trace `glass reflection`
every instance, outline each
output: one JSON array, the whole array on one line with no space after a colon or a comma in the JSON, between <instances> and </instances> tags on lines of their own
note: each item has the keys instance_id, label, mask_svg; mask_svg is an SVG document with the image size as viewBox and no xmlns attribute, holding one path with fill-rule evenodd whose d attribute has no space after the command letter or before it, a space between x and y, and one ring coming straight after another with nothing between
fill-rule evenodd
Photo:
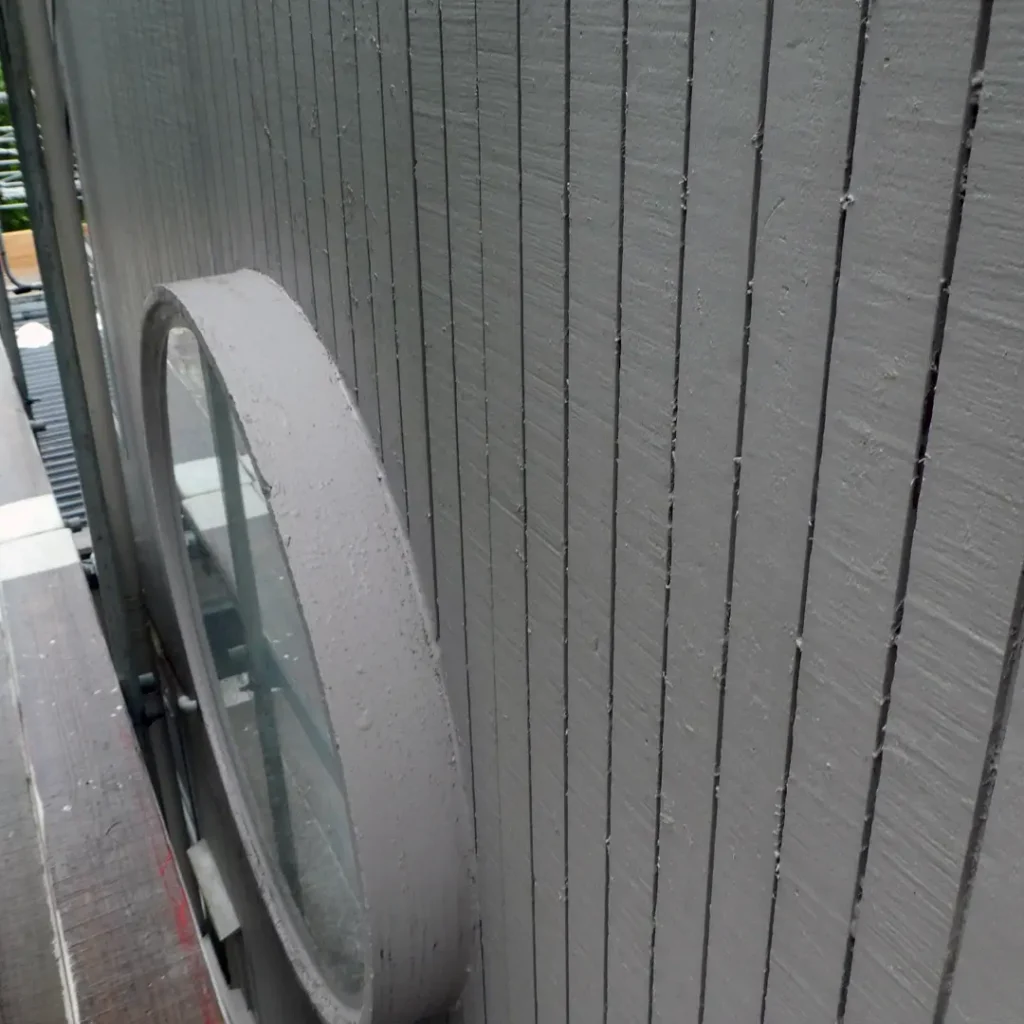
<instances>
[{"instance_id":1,"label":"glass reflection","mask_svg":"<svg viewBox=\"0 0 1024 1024\"><path fill-rule=\"evenodd\" d=\"M290 899L290 913L311 944L311 952L338 993L352 998L363 986L361 901L341 777L341 766L333 745L318 672L278 531L266 500L268 490L255 465L227 396L192 333L174 328L168 340L167 401L173 463L190 566L217 679L214 683L215 709L229 741L230 752L258 833Z\"/></svg>"}]
</instances>

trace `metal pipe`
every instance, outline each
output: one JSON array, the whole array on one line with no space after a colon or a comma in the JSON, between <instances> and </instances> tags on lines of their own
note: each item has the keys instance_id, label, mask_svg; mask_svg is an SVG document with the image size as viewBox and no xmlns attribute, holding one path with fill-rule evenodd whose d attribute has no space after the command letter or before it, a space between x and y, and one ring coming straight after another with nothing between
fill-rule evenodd
<instances>
[{"instance_id":1,"label":"metal pipe","mask_svg":"<svg viewBox=\"0 0 1024 1024\"><path fill-rule=\"evenodd\" d=\"M74 181L74 170L59 74L46 9L38 0L0 0L0 61L4 67L12 120L16 137L61 378L97 563L101 605L108 644L129 705L136 715L142 710L137 679L150 668L140 596L139 575L118 439L114 423Z\"/></svg>"}]
</instances>

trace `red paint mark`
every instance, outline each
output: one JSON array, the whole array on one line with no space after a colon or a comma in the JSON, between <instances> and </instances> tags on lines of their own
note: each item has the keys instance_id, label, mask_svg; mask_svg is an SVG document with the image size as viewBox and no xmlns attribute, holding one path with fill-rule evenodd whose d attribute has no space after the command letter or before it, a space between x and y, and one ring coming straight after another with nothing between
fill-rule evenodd
<instances>
[{"instance_id":1,"label":"red paint mark","mask_svg":"<svg viewBox=\"0 0 1024 1024\"><path fill-rule=\"evenodd\" d=\"M181 882L173 851L166 836L162 819L155 807L155 801L147 801L139 787L133 788L141 819L146 822L149 841L158 875L161 879L170 908L179 947L183 952L193 983L203 1024L224 1024L213 989L205 957L199 947L198 938L187 895ZM120 723L119 734L122 742L141 766L142 760L134 735L125 723Z\"/></svg>"}]
</instances>

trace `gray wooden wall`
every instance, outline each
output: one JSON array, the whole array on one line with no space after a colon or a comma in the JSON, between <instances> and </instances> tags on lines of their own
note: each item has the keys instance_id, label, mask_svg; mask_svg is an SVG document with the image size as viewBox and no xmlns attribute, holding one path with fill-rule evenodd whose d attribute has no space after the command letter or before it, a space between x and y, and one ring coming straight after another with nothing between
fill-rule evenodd
<instances>
[{"instance_id":1,"label":"gray wooden wall","mask_svg":"<svg viewBox=\"0 0 1024 1024\"><path fill-rule=\"evenodd\" d=\"M845 1024L1011 1023L1024 1013L1024 709L1011 707L1019 652L1024 544L1024 6L1009 0L399 0L76 0L56 7L130 461L138 458L133 348L141 301L154 282L251 266L273 275L304 308L357 396L404 514L437 623L474 803L483 927L461 1014L466 1024Z\"/></svg>"}]
</instances>

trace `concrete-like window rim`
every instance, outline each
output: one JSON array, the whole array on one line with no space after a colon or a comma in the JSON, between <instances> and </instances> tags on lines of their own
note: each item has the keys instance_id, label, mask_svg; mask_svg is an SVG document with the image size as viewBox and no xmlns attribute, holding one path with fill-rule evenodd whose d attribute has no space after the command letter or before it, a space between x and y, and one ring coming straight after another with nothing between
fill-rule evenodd
<instances>
[{"instance_id":1,"label":"concrete-like window rim","mask_svg":"<svg viewBox=\"0 0 1024 1024\"><path fill-rule=\"evenodd\" d=\"M152 513L167 581L200 708L211 706L214 671L188 566L171 455L165 383L168 334L175 326L191 330L224 386L263 479L323 683L326 706L341 762L368 928L362 1005L352 1006L331 990L291 918L246 806L216 714L203 717L243 847L276 930L314 1007L328 1023L413 1022L451 1005L464 986L475 915L472 825L440 660L400 516L387 486L373 443L338 372L303 313L277 284L257 272L245 271L158 287L147 301L141 337L140 379Z\"/></svg>"}]
</instances>

